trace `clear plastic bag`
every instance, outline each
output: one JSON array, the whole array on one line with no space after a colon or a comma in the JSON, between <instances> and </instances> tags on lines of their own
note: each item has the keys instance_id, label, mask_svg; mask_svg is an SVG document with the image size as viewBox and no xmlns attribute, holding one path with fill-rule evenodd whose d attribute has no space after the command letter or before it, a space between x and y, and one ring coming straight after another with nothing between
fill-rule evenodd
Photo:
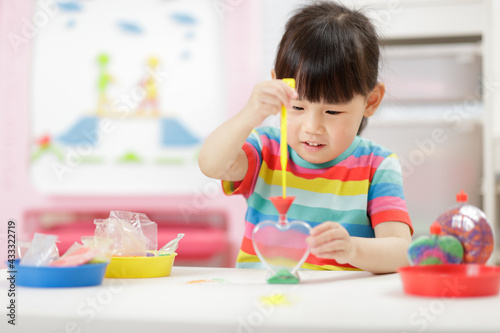
<instances>
[{"instance_id":1,"label":"clear plastic bag","mask_svg":"<svg viewBox=\"0 0 500 333\"><path fill-rule=\"evenodd\" d=\"M118 211L112 211L109 218L105 220L98 219L93 222L96 224L95 236L107 238L111 240L111 246L112 254L116 256L145 256L149 253L156 251L157 247L157 224L153 222L143 213L138 213Z\"/></svg>"},{"instance_id":2,"label":"clear plastic bag","mask_svg":"<svg viewBox=\"0 0 500 333\"><path fill-rule=\"evenodd\" d=\"M29 248L26 253L23 257L20 262L21 265L30 266L48 266L50 263L59 258L59 252L56 243L58 236L55 235L51 235L35 233L33 239Z\"/></svg>"},{"instance_id":3,"label":"clear plastic bag","mask_svg":"<svg viewBox=\"0 0 500 333\"><path fill-rule=\"evenodd\" d=\"M18 241L16 245L17 245L16 252L16 258L23 259L28 250L31 245L31 241Z\"/></svg>"},{"instance_id":4,"label":"clear plastic bag","mask_svg":"<svg viewBox=\"0 0 500 333\"><path fill-rule=\"evenodd\" d=\"M108 233L107 229L108 225L107 226L108 220L106 219L95 219L94 221L95 227L96 225L94 235L95 237L108 238Z\"/></svg>"}]
</instances>

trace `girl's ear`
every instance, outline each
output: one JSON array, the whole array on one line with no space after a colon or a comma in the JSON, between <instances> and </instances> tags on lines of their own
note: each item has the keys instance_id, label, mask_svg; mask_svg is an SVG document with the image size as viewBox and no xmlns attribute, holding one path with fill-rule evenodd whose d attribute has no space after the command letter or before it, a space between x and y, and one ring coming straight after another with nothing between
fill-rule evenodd
<instances>
[{"instance_id":1,"label":"girl's ear","mask_svg":"<svg viewBox=\"0 0 500 333\"><path fill-rule=\"evenodd\" d=\"M276 74L274 69L275 68L271 69L271 76L273 80L276 79Z\"/></svg>"},{"instance_id":2,"label":"girl's ear","mask_svg":"<svg viewBox=\"0 0 500 333\"><path fill-rule=\"evenodd\" d=\"M367 98L366 101L365 109L364 113L364 117L369 117L373 115L379 106L385 94L385 86L384 84L379 82L370 93Z\"/></svg>"}]
</instances>

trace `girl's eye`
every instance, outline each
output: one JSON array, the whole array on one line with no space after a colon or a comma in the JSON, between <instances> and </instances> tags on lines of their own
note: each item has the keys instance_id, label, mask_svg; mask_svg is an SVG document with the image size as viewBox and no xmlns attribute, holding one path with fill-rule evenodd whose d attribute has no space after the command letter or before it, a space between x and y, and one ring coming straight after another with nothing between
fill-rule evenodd
<instances>
[{"instance_id":1,"label":"girl's eye","mask_svg":"<svg viewBox=\"0 0 500 333\"><path fill-rule=\"evenodd\" d=\"M304 109L304 108L296 106L293 106L293 109L299 111L305 110Z\"/></svg>"},{"instance_id":2,"label":"girl's eye","mask_svg":"<svg viewBox=\"0 0 500 333\"><path fill-rule=\"evenodd\" d=\"M331 110L325 112L328 114L333 115L337 115L341 113L342 112L336 111L329 111Z\"/></svg>"}]
</instances>

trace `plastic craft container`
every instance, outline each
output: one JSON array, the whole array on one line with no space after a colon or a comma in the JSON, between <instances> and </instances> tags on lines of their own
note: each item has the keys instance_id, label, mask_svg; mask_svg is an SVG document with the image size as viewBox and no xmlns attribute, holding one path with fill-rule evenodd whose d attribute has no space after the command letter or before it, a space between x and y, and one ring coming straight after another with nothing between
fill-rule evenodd
<instances>
[{"instance_id":1,"label":"plastic craft container","mask_svg":"<svg viewBox=\"0 0 500 333\"><path fill-rule=\"evenodd\" d=\"M152 256L148 257L142 256L113 256L106 271L105 278L145 278L162 277L170 275L177 252L171 255L161 256Z\"/></svg>"},{"instance_id":2,"label":"plastic craft container","mask_svg":"<svg viewBox=\"0 0 500 333\"><path fill-rule=\"evenodd\" d=\"M482 265L478 264L446 264L444 265L435 265L409 266L400 268L399 272L402 279L404 291L408 294L413 295L433 297L462 297L491 296L499 293L500 281L500 267Z\"/></svg>"},{"instance_id":3,"label":"plastic craft container","mask_svg":"<svg viewBox=\"0 0 500 333\"><path fill-rule=\"evenodd\" d=\"M108 263L85 264L80 266L64 267L55 267L45 266L41 267L31 266L24 266L19 264L19 260L16 260L16 285L28 287L51 288L77 287L96 286L102 284L102 283Z\"/></svg>"}]
</instances>

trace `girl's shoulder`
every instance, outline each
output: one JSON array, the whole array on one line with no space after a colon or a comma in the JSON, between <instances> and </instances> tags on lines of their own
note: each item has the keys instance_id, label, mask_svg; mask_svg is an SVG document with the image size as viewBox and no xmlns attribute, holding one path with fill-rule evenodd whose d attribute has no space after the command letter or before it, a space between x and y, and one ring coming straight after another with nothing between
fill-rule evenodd
<instances>
[{"instance_id":1,"label":"girl's shoulder","mask_svg":"<svg viewBox=\"0 0 500 333\"><path fill-rule=\"evenodd\" d=\"M386 147L375 142L369 139L363 137L359 137L359 142L354 154L359 155L371 155L383 157L387 157L394 154L394 152Z\"/></svg>"},{"instance_id":2,"label":"girl's shoulder","mask_svg":"<svg viewBox=\"0 0 500 333\"><path fill-rule=\"evenodd\" d=\"M259 151L266 147L273 151L279 149L280 141L280 129L273 127L255 127L252 131L246 141Z\"/></svg>"},{"instance_id":3,"label":"girl's shoulder","mask_svg":"<svg viewBox=\"0 0 500 333\"><path fill-rule=\"evenodd\" d=\"M280 129L275 127L271 127L269 126L267 127L258 127L253 130L250 136L251 137L263 144L266 145L270 144L270 142L274 142L274 143L279 145L281 136L280 133Z\"/></svg>"},{"instance_id":4,"label":"girl's shoulder","mask_svg":"<svg viewBox=\"0 0 500 333\"><path fill-rule=\"evenodd\" d=\"M254 131L260 135L266 136L275 139L273 138L277 138L279 141L280 135L280 128L269 126L262 126L254 129Z\"/></svg>"}]
</instances>

